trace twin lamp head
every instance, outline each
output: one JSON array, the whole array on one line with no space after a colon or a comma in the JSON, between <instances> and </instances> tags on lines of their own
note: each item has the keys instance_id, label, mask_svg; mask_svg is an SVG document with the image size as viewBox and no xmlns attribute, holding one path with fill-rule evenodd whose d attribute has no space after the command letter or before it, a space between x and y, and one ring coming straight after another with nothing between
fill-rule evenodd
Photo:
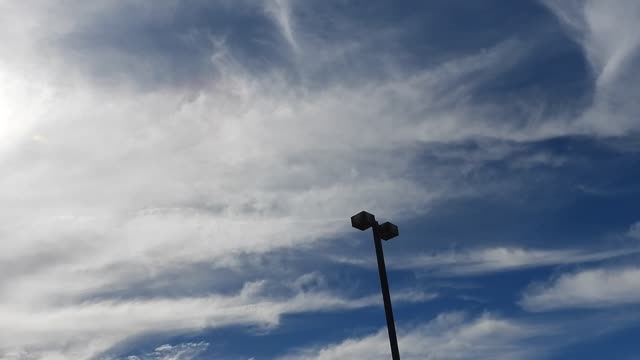
<instances>
[{"instance_id":1,"label":"twin lamp head","mask_svg":"<svg viewBox=\"0 0 640 360\"><path fill-rule=\"evenodd\" d=\"M388 222L378 225L374 215L369 213L365 211L361 211L361 212L351 217L351 223L353 227L362 231L366 230L369 228L373 227L374 231L378 231L378 233L383 240L389 240L399 235L399 231L397 226L395 224Z\"/></svg>"}]
</instances>

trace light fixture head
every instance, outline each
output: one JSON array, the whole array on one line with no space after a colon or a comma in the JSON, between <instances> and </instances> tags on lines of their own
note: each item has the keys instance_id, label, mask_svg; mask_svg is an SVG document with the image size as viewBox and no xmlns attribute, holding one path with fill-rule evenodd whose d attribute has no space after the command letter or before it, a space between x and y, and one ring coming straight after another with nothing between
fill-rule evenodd
<instances>
[{"instance_id":1,"label":"light fixture head","mask_svg":"<svg viewBox=\"0 0 640 360\"><path fill-rule=\"evenodd\" d=\"M375 225L375 216L365 211L361 211L361 212L351 217L351 223L353 227L362 231L366 230L371 227Z\"/></svg>"},{"instance_id":2,"label":"light fixture head","mask_svg":"<svg viewBox=\"0 0 640 360\"><path fill-rule=\"evenodd\" d=\"M389 222L385 222L379 226L379 233L380 237L384 240L389 240L399 235L399 231L397 226L394 224Z\"/></svg>"}]
</instances>

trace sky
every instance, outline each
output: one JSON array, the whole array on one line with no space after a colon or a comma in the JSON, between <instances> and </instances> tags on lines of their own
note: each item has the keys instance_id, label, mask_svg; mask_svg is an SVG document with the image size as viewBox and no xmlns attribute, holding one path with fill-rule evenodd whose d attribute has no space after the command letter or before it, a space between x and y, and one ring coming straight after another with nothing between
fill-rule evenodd
<instances>
[{"instance_id":1,"label":"sky","mask_svg":"<svg viewBox=\"0 0 640 360\"><path fill-rule=\"evenodd\" d=\"M402 359L458 360L467 359L636 359L640 323L640 3L636 0L408 1L356 0L81 0L0 1L0 298L0 360L149 360L285 360L390 359L390 351L371 234L353 229L348 218L364 209L399 226L401 236L383 243Z\"/></svg>"}]
</instances>

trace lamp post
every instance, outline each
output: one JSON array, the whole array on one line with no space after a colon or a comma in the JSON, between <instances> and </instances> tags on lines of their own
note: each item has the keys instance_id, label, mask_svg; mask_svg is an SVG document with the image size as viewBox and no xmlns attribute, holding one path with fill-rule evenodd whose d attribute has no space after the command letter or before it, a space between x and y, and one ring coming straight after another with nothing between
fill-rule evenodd
<instances>
[{"instance_id":1,"label":"lamp post","mask_svg":"<svg viewBox=\"0 0 640 360\"><path fill-rule=\"evenodd\" d=\"M400 360L397 338L391 303L390 295L382 246L381 240L389 240L399 235L398 227L390 222L386 222L380 225L377 222L374 215L363 211L351 217L351 222L353 227L362 231L372 228L381 285L381 289L383 298L390 345L393 360Z\"/></svg>"}]
</instances>

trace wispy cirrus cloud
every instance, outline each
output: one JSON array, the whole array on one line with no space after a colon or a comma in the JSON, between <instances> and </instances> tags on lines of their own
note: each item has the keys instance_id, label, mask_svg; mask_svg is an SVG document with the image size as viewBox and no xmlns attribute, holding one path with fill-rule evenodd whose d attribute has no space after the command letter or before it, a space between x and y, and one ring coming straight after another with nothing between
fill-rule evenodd
<instances>
[{"instance_id":1,"label":"wispy cirrus cloud","mask_svg":"<svg viewBox=\"0 0 640 360\"><path fill-rule=\"evenodd\" d=\"M205 342L201 342L199 343L184 343L176 345L165 344L158 347L152 352L142 355L131 355L121 360L188 360L197 359L200 355L206 351L210 344Z\"/></svg>"},{"instance_id":2,"label":"wispy cirrus cloud","mask_svg":"<svg viewBox=\"0 0 640 360\"><path fill-rule=\"evenodd\" d=\"M637 2L630 0L616 1L616 2L592 0L575 0L565 1L545 0L541 1L548 6L568 28L569 34L582 45L598 81L598 86L606 86L620 76L626 66L632 65L628 63L640 46L640 39L634 34L633 30L640 13L640 7Z\"/></svg>"},{"instance_id":3,"label":"wispy cirrus cloud","mask_svg":"<svg viewBox=\"0 0 640 360\"><path fill-rule=\"evenodd\" d=\"M635 239L640 239L640 222L637 222L630 226L630 227L627 233L628 236Z\"/></svg>"},{"instance_id":4,"label":"wispy cirrus cloud","mask_svg":"<svg viewBox=\"0 0 640 360\"><path fill-rule=\"evenodd\" d=\"M399 345L404 359L474 359L481 358L504 359L520 359L539 358L549 349L541 344L535 345L535 339L545 335L545 329L528 323L506 319L486 313L474 318L460 312L452 312L439 315L427 323L399 333ZM303 349L280 358L284 360L327 360L351 358L356 359L387 359L389 355L389 347L386 329L365 337L347 339L339 343L315 348Z\"/></svg>"},{"instance_id":5,"label":"wispy cirrus cloud","mask_svg":"<svg viewBox=\"0 0 640 360\"><path fill-rule=\"evenodd\" d=\"M634 30L640 17L640 7L636 1L630 0L617 1L583 0L560 1L542 0L567 28L567 33L580 44L592 69L596 83L596 87L592 105L575 123L575 130L620 136L629 131L637 130L637 103L631 100L632 94L637 92L638 78L634 69L639 59L640 40Z\"/></svg>"},{"instance_id":6,"label":"wispy cirrus cloud","mask_svg":"<svg viewBox=\"0 0 640 360\"><path fill-rule=\"evenodd\" d=\"M458 311L441 313L428 322L418 324L412 327L400 328L398 333L399 345L402 358L413 359L431 359L456 360L484 358L516 360L553 358L565 348L572 345L583 344L595 338L600 338L637 324L639 314L635 312L609 312L585 315L581 317L559 315L546 317L538 316L509 317L488 312L473 315ZM281 356L281 360L327 360L348 358L361 359L387 359L389 355L389 345L386 329L382 329L374 334L349 338L337 343L312 346L301 348Z\"/></svg>"},{"instance_id":7,"label":"wispy cirrus cloud","mask_svg":"<svg viewBox=\"0 0 640 360\"><path fill-rule=\"evenodd\" d=\"M532 284L523 294L520 304L529 311L547 311L574 308L608 308L640 303L640 269L629 266L622 267L597 268L561 274L547 283Z\"/></svg>"},{"instance_id":8,"label":"wispy cirrus cloud","mask_svg":"<svg viewBox=\"0 0 640 360\"><path fill-rule=\"evenodd\" d=\"M454 250L431 254L422 254L404 255L400 258L390 258L387 265L393 269L421 271L434 275L447 276L469 276L531 268L549 266L595 262L639 253L640 249L636 248L590 250L586 249L555 249L551 250L508 247L492 247L487 248L460 250ZM371 266L370 263L355 259L342 257L333 257L334 261L361 266Z\"/></svg>"},{"instance_id":9,"label":"wispy cirrus cloud","mask_svg":"<svg viewBox=\"0 0 640 360\"><path fill-rule=\"evenodd\" d=\"M375 29L359 29L366 37L337 39L309 33L295 15L300 2L274 1L271 6L249 2L154 2L153 6L138 1L121 0L108 2L76 1L0 2L0 162L0 197L5 205L0 212L0 327L0 353L46 358L90 358L123 340L159 331L187 332L236 324L276 326L281 314L369 306L375 298L345 299L330 293L291 293L289 298L254 297L251 292L225 296L201 284L182 297L156 293L145 298L138 297L139 284L151 284L165 273L187 276L197 264L209 264L204 273L213 284L225 275L205 272L232 264L239 254L264 254L290 248L310 247L343 234L347 217L362 209L402 218L420 215L441 199L477 195L486 186L455 166L428 163L429 171L418 178L414 172L425 144L451 144L480 139L481 152L491 156L463 157L467 170L510 153L501 141L531 141L584 132L573 121L533 117L525 126L504 116L499 105L478 105L472 100L475 87L515 64L529 50L522 41L508 37L490 47L449 58L410 72L391 54L382 55L375 51ZM588 253L504 248L450 258L427 259L467 273L517 268L564 261L593 261ZM380 56L388 60L382 68L367 69L359 61ZM393 298L426 301L431 295L408 291ZM531 162L559 164L543 156ZM438 157L460 156L437 149ZM217 16L213 22L200 17L201 13ZM279 39L296 52L281 50ZM611 133L595 127L595 134Z\"/></svg>"},{"instance_id":10,"label":"wispy cirrus cloud","mask_svg":"<svg viewBox=\"0 0 640 360\"><path fill-rule=\"evenodd\" d=\"M268 13L270 13L280 30L282 35L294 52L295 51L299 51L299 46L295 36L293 18L291 14L292 9L289 0L273 0L266 3L266 9Z\"/></svg>"},{"instance_id":11,"label":"wispy cirrus cloud","mask_svg":"<svg viewBox=\"0 0 640 360\"><path fill-rule=\"evenodd\" d=\"M636 253L640 250L636 248L624 249L593 251L585 249L567 249L547 250L499 247L486 249L470 250L458 253L454 252L441 254L420 256L399 262L400 266L412 269L420 269L445 274L464 275L483 274L495 272L516 270L536 267L584 263L604 260L628 255Z\"/></svg>"},{"instance_id":12,"label":"wispy cirrus cloud","mask_svg":"<svg viewBox=\"0 0 640 360\"><path fill-rule=\"evenodd\" d=\"M266 293L266 281L246 283L240 292L230 295L217 295L170 297L135 298L74 302L63 305L42 306L38 309L25 305L17 304L0 306L0 317L4 320L0 326L3 334L0 341L0 356L7 357L22 353L37 358L51 356L82 359L94 357L122 341L130 340L143 334L162 333L183 333L196 332L206 328L218 328L233 325L254 326L268 328L277 326L282 315L309 312L347 310L379 305L380 299L379 293L353 299L322 291L306 291L298 290L287 296ZM434 295L410 290L398 291L394 299L398 302L422 302L432 299Z\"/></svg>"}]
</instances>

